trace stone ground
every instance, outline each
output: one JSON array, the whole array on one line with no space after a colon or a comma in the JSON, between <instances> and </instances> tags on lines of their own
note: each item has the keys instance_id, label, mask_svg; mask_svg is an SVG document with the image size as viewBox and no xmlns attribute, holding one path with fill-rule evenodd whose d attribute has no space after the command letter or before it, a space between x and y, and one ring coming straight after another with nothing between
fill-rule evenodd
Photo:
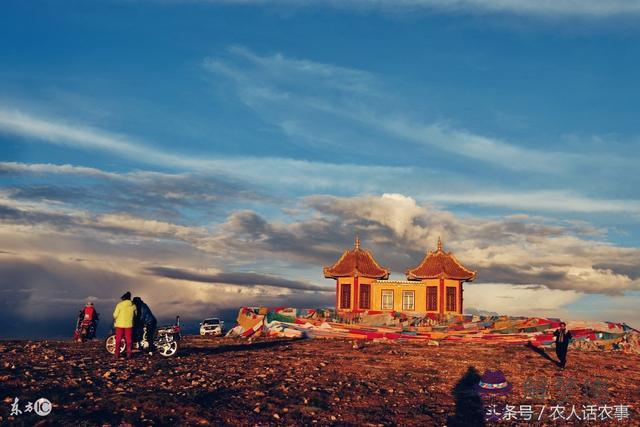
<instances>
[{"instance_id":1,"label":"stone ground","mask_svg":"<svg viewBox=\"0 0 640 427\"><path fill-rule=\"evenodd\" d=\"M437 346L415 343L356 343L344 340L295 340L259 339L251 341L238 339L185 337L180 353L172 359L138 354L130 361L111 359L100 341L82 344L57 341L0 341L0 423L14 425L235 425L461 425L483 425L482 401L472 389L486 369L502 371L513 388L507 396L483 397L485 405L533 405L534 421L501 421L501 425L567 425L567 421L552 422L549 414L551 405L564 406L566 418L574 404L581 419L583 405L631 405L628 420L612 422L617 425L640 425L640 356L616 353L573 351L569 356L568 369L561 370L544 354L524 346L498 346L454 343ZM20 399L19 407L22 411L26 402L45 397L54 404L53 412L44 418L30 412L10 417L11 404L16 396ZM575 424L600 426L600 420ZM543 405L547 405L540 421L535 421Z\"/></svg>"}]
</instances>

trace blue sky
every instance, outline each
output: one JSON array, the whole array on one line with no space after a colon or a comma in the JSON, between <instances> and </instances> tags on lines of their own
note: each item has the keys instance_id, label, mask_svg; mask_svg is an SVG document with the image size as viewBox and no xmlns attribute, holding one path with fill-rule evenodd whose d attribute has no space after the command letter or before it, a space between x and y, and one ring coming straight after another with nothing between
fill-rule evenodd
<instances>
[{"instance_id":1,"label":"blue sky","mask_svg":"<svg viewBox=\"0 0 640 427\"><path fill-rule=\"evenodd\" d=\"M640 43L638 2L582 2L468 1L457 2L356 0L352 2L277 1L272 3L210 1L4 2L0 16L0 195L2 291L14 296L4 303L11 319L29 318L35 311L63 319L66 312L90 297L107 307L128 286L144 293L166 317L179 310L198 316L251 303L312 305L331 304L332 295L319 267L333 262L359 232L382 264L390 266L398 279L442 234L446 246L478 273L478 283L468 286L467 301L477 309L505 312L516 310L504 300L534 298L551 302L516 313L638 321L640 233L639 177L637 173ZM49 300L59 301L57 309L43 310ZM594 300L603 305L599 314L592 311Z\"/></svg>"}]
</instances>

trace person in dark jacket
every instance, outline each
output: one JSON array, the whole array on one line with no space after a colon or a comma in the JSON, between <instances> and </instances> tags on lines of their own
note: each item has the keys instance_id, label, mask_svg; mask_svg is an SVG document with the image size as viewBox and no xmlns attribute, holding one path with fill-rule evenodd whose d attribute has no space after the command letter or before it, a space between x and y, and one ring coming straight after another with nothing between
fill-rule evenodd
<instances>
[{"instance_id":1,"label":"person in dark jacket","mask_svg":"<svg viewBox=\"0 0 640 427\"><path fill-rule=\"evenodd\" d=\"M558 365L562 368L564 368L566 364L566 359L568 348L569 343L572 338L571 332L566 330L566 323L561 321L559 329L558 328L554 333L555 338L556 354L559 360Z\"/></svg>"},{"instance_id":2,"label":"person in dark jacket","mask_svg":"<svg viewBox=\"0 0 640 427\"><path fill-rule=\"evenodd\" d=\"M149 343L149 350L150 354L154 351L154 347L153 343L157 326L157 320L146 303L139 297L134 297L133 302L136 306L137 310L136 323L138 330L139 337L142 338L142 334L145 327L147 332L147 339Z\"/></svg>"}]
</instances>

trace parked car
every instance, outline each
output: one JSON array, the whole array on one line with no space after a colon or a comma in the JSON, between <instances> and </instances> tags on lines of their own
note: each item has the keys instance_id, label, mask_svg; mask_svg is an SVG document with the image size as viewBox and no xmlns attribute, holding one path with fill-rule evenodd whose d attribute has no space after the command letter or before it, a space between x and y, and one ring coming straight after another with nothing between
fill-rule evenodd
<instances>
[{"instance_id":1,"label":"parked car","mask_svg":"<svg viewBox=\"0 0 640 427\"><path fill-rule=\"evenodd\" d=\"M222 336L224 332L224 322L218 318L208 318L203 320L200 324L200 335L203 336L207 335Z\"/></svg>"}]
</instances>

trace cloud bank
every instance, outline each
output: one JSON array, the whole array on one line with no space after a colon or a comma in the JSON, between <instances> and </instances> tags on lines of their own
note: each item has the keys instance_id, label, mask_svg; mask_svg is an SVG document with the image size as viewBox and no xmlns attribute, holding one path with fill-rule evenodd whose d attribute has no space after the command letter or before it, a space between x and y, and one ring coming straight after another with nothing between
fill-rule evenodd
<instances>
[{"instance_id":1,"label":"cloud bank","mask_svg":"<svg viewBox=\"0 0 640 427\"><path fill-rule=\"evenodd\" d=\"M362 10L377 10L388 12L404 13L422 11L439 11L451 13L500 13L541 17L576 17L599 18L624 15L635 15L640 14L640 5L637 1L613 0L606 1L590 0L541 0L537 1L521 0L352 0L348 1L332 0L304 0L300 1L290 0L277 0L269 3L271 5L283 5L295 7L312 6ZM196 2L219 4L252 5L264 5L264 2L257 0L192 0Z\"/></svg>"},{"instance_id":2,"label":"cloud bank","mask_svg":"<svg viewBox=\"0 0 640 427\"><path fill-rule=\"evenodd\" d=\"M59 198L53 203L44 195L8 188L0 196L0 272L5 318L19 330L45 327L45 319L59 319L57 325L66 325L66 321L87 298L94 299L105 314L126 289L147 299L160 318L169 319L176 314L196 318L221 310L232 310L243 305L329 306L334 300L332 283L322 278L322 266L331 264L351 245L356 231L381 264L389 267L398 279L404 270L417 264L426 250L433 249L439 236L464 264L478 272L478 281L467 286L466 303L472 309L514 312L522 298L541 298L540 306L529 307L527 313L545 315L553 312L571 314L567 306L590 294L611 300L640 291L640 250L611 244L606 241L606 231L582 222L562 221L524 215L489 218L461 215L405 195L391 193L340 197L325 195L308 196L281 208L277 215L268 215L245 206L232 209L207 225L189 223L188 217L119 211L119 205L87 204L80 210L78 197ZM108 172L42 165L11 165L2 167L3 173L90 174L100 179L148 187L143 175L111 176ZM174 190L175 176L157 176ZM207 203L191 205L194 210L207 210Z\"/></svg>"}]
</instances>

